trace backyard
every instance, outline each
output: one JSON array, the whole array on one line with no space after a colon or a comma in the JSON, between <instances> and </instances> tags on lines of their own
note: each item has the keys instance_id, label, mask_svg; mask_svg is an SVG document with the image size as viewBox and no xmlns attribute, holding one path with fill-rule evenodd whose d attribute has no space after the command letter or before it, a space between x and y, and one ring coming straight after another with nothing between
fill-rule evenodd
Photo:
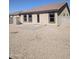
<instances>
[{"instance_id":1,"label":"backyard","mask_svg":"<svg viewBox=\"0 0 79 59\"><path fill-rule=\"evenodd\" d=\"M70 45L70 28L69 23L66 23L60 26L46 25L27 24L17 25L10 24L9 27L10 27L9 34L10 34L9 37L9 42L10 48L9 46L10 52L10 57L13 59L69 59L70 55L69 56L70 50L69 52L70 47L69 49Z\"/></svg>"}]
</instances>

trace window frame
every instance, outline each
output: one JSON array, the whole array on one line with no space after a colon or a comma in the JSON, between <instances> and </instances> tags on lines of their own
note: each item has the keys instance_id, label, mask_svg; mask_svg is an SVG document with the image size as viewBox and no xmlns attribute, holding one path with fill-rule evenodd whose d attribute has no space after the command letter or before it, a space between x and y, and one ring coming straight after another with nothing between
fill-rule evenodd
<instances>
[{"instance_id":1,"label":"window frame","mask_svg":"<svg viewBox=\"0 0 79 59\"><path fill-rule=\"evenodd\" d=\"M49 13L49 23L55 23L55 14L53 13ZM53 20L52 21L52 19L53 19Z\"/></svg>"},{"instance_id":2,"label":"window frame","mask_svg":"<svg viewBox=\"0 0 79 59\"><path fill-rule=\"evenodd\" d=\"M27 22L27 14L25 14L24 17L24 22Z\"/></svg>"},{"instance_id":3,"label":"window frame","mask_svg":"<svg viewBox=\"0 0 79 59\"><path fill-rule=\"evenodd\" d=\"M28 17L28 19L29 17L28 22L32 22L32 14L29 14Z\"/></svg>"},{"instance_id":4,"label":"window frame","mask_svg":"<svg viewBox=\"0 0 79 59\"><path fill-rule=\"evenodd\" d=\"M37 16L37 23L40 23L40 18L38 13Z\"/></svg>"}]
</instances>

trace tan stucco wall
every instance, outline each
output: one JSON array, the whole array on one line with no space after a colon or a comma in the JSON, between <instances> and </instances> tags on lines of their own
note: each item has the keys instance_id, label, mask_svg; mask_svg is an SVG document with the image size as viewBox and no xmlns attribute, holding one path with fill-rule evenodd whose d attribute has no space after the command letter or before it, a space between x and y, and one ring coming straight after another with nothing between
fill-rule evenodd
<instances>
[{"instance_id":1,"label":"tan stucco wall","mask_svg":"<svg viewBox=\"0 0 79 59\"><path fill-rule=\"evenodd\" d=\"M42 13L44 14L39 14L39 23L37 21L37 14L32 14L32 22L29 23L28 20L28 14L27 17L27 22L24 22L24 16L23 15L19 16L13 16L14 18L14 24L16 24L16 19L17 21L16 17L19 17L20 18L19 21L24 24L47 24L50 25L48 24L53 25L57 25L57 21L58 17L57 19L57 13L53 14L55 15L55 23L49 23L49 13Z\"/></svg>"},{"instance_id":2,"label":"tan stucco wall","mask_svg":"<svg viewBox=\"0 0 79 59\"><path fill-rule=\"evenodd\" d=\"M58 24L60 25L65 23L63 22L69 21L70 16L68 11L67 8L67 6L58 17ZM66 14L65 15L65 16L62 15ZM68 14L68 15L67 16L67 14ZM68 20L67 21L67 19L68 19Z\"/></svg>"},{"instance_id":3,"label":"tan stucco wall","mask_svg":"<svg viewBox=\"0 0 79 59\"><path fill-rule=\"evenodd\" d=\"M54 20L55 18L55 23L49 23L49 18L50 20L49 15L49 13L45 13L43 14L39 14L39 18L40 22L38 23L37 20L37 14L32 14L32 20L33 20L32 24L42 24L43 26L43 24L52 25L59 25L57 24L58 22L58 17L57 13L53 14L55 15Z\"/></svg>"},{"instance_id":4,"label":"tan stucco wall","mask_svg":"<svg viewBox=\"0 0 79 59\"><path fill-rule=\"evenodd\" d=\"M16 16L13 16L13 24L16 24Z\"/></svg>"},{"instance_id":5,"label":"tan stucco wall","mask_svg":"<svg viewBox=\"0 0 79 59\"><path fill-rule=\"evenodd\" d=\"M13 24L17 24L18 20L20 23L23 23L23 15L19 16L19 15L15 16L11 16L13 17Z\"/></svg>"},{"instance_id":6,"label":"tan stucco wall","mask_svg":"<svg viewBox=\"0 0 79 59\"><path fill-rule=\"evenodd\" d=\"M13 24L13 16L9 16L9 24Z\"/></svg>"},{"instance_id":7,"label":"tan stucco wall","mask_svg":"<svg viewBox=\"0 0 79 59\"><path fill-rule=\"evenodd\" d=\"M59 16L58 17L57 13L54 14L55 16L54 20L55 18L55 23L49 23L49 13L45 13L39 14L39 18L40 22L38 23L37 20L37 14L32 14L32 22L29 23L28 21L29 19L28 18L28 14L27 17L27 22L24 22L24 15L19 16L19 14L18 17L20 17L19 21L24 24L24 23L29 24L47 24L50 25L48 24L53 25L61 25L62 21L63 23L63 18L69 18L70 16L69 15L69 11L68 13L67 6ZM17 18L16 20L16 18L17 16L13 16L13 21L15 25L16 23ZM66 14L65 15L65 16L62 15Z\"/></svg>"},{"instance_id":8,"label":"tan stucco wall","mask_svg":"<svg viewBox=\"0 0 79 59\"><path fill-rule=\"evenodd\" d=\"M24 15L21 15L20 18L20 22L23 23L24 21Z\"/></svg>"},{"instance_id":9,"label":"tan stucco wall","mask_svg":"<svg viewBox=\"0 0 79 59\"><path fill-rule=\"evenodd\" d=\"M39 18L40 22L38 23L37 20L37 14L32 14L32 23L31 22L29 23L28 20L28 14L27 17L27 22L24 22L24 16L23 15L19 16L13 16L14 21L13 19L14 24L16 24L16 17L20 17L19 21L22 22L20 23L33 24L46 24L50 25L48 24L53 25L60 25L62 22L63 18L69 17L69 13L67 9L68 8L65 8L62 13L58 16L57 13L54 14L55 16L54 20L55 18L55 23L49 23L49 13L47 13L39 14ZM62 15L65 14L65 16ZM68 14L68 15L67 16L67 14Z\"/></svg>"},{"instance_id":10,"label":"tan stucco wall","mask_svg":"<svg viewBox=\"0 0 79 59\"><path fill-rule=\"evenodd\" d=\"M62 11L63 12L59 15L62 16L63 16L64 12L66 17L67 15L67 13L69 17L69 11L68 13L67 7Z\"/></svg>"},{"instance_id":11,"label":"tan stucco wall","mask_svg":"<svg viewBox=\"0 0 79 59\"><path fill-rule=\"evenodd\" d=\"M32 22L33 24L37 24L37 14L32 14Z\"/></svg>"},{"instance_id":12,"label":"tan stucco wall","mask_svg":"<svg viewBox=\"0 0 79 59\"><path fill-rule=\"evenodd\" d=\"M45 14L40 14L40 24L48 24L49 20L48 22L49 16L49 14L47 13L43 13Z\"/></svg>"},{"instance_id":13,"label":"tan stucco wall","mask_svg":"<svg viewBox=\"0 0 79 59\"><path fill-rule=\"evenodd\" d=\"M58 22L58 15L59 14L55 13L54 14L55 18L54 16L55 21L55 25L59 25Z\"/></svg>"}]
</instances>

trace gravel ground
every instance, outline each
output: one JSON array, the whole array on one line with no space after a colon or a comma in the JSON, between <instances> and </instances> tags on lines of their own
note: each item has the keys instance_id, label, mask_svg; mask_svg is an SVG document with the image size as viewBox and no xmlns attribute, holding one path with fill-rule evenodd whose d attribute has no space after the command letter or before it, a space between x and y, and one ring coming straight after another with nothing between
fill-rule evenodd
<instances>
[{"instance_id":1,"label":"gravel ground","mask_svg":"<svg viewBox=\"0 0 79 59\"><path fill-rule=\"evenodd\" d=\"M10 48L9 46L10 54L9 52L11 58L12 57L14 59L70 59L70 50L69 52L70 48L70 33L69 28L70 28L68 23L65 23L65 24L58 27L57 26L49 25L33 25L29 24L17 25L9 25L10 27L9 34L10 32L9 39L10 37L9 42L9 44Z\"/></svg>"}]
</instances>

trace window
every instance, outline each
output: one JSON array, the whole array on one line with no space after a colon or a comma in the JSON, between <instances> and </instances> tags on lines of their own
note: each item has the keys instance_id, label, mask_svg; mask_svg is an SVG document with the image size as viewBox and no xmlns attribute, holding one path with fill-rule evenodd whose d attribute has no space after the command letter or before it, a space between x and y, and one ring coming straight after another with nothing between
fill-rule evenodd
<instances>
[{"instance_id":1,"label":"window","mask_svg":"<svg viewBox=\"0 0 79 59\"><path fill-rule=\"evenodd\" d=\"M27 15L25 13L24 18L24 22L28 21L27 20Z\"/></svg>"},{"instance_id":2,"label":"window","mask_svg":"<svg viewBox=\"0 0 79 59\"><path fill-rule=\"evenodd\" d=\"M32 22L32 15L30 13L29 18L29 22Z\"/></svg>"},{"instance_id":3,"label":"window","mask_svg":"<svg viewBox=\"0 0 79 59\"><path fill-rule=\"evenodd\" d=\"M39 15L37 15L37 22L39 23L40 22L39 19Z\"/></svg>"},{"instance_id":4,"label":"window","mask_svg":"<svg viewBox=\"0 0 79 59\"><path fill-rule=\"evenodd\" d=\"M49 22L51 23L52 21L54 24L54 21L55 23L54 14L49 14L49 20L50 18Z\"/></svg>"}]
</instances>

